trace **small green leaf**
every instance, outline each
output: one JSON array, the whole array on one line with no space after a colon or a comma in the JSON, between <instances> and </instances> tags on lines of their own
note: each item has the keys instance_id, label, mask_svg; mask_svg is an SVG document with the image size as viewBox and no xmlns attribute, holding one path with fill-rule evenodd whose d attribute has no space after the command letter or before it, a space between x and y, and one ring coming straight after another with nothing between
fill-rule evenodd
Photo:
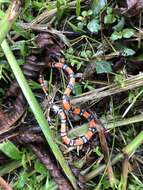
<instances>
[{"instance_id":1,"label":"small green leaf","mask_svg":"<svg viewBox=\"0 0 143 190\"><path fill-rule=\"evenodd\" d=\"M113 32L110 38L112 41L119 40L117 39L122 39L123 35L122 37L122 32L120 31L121 32L114 31L116 32Z\"/></svg>"},{"instance_id":2,"label":"small green leaf","mask_svg":"<svg viewBox=\"0 0 143 190\"><path fill-rule=\"evenodd\" d=\"M116 21L116 17L112 14L109 14L105 16L104 19L104 23L107 24L111 24L115 22Z\"/></svg>"},{"instance_id":3,"label":"small green leaf","mask_svg":"<svg viewBox=\"0 0 143 190\"><path fill-rule=\"evenodd\" d=\"M72 54L74 53L74 49L71 47L67 49L67 53Z\"/></svg>"},{"instance_id":4,"label":"small green leaf","mask_svg":"<svg viewBox=\"0 0 143 190\"><path fill-rule=\"evenodd\" d=\"M24 188L24 184L25 186L27 179L28 181L28 173L26 171L22 171L22 173L21 171L18 177L18 179L14 185L16 187L19 189Z\"/></svg>"},{"instance_id":5,"label":"small green leaf","mask_svg":"<svg viewBox=\"0 0 143 190\"><path fill-rule=\"evenodd\" d=\"M118 22L113 28L114 31L120 31L124 28L125 22L125 20L123 16L119 22L118 20Z\"/></svg>"},{"instance_id":6,"label":"small green leaf","mask_svg":"<svg viewBox=\"0 0 143 190\"><path fill-rule=\"evenodd\" d=\"M24 30L19 24L15 23L14 23L12 27L13 29L16 33L17 34L24 37L24 38L28 39L30 37L30 33L29 32Z\"/></svg>"},{"instance_id":7,"label":"small green leaf","mask_svg":"<svg viewBox=\"0 0 143 190\"><path fill-rule=\"evenodd\" d=\"M56 183L54 183L56 182L50 179L49 180L49 176L47 176L46 182L44 188L43 187L38 190L57 190L58 188Z\"/></svg>"},{"instance_id":8,"label":"small green leaf","mask_svg":"<svg viewBox=\"0 0 143 190\"><path fill-rule=\"evenodd\" d=\"M5 15L3 11L1 9L0 12L0 18L1 20L4 16Z\"/></svg>"},{"instance_id":9,"label":"small green leaf","mask_svg":"<svg viewBox=\"0 0 143 190\"><path fill-rule=\"evenodd\" d=\"M109 180L108 181L105 177L102 182L103 186L103 189L105 190L109 190L111 186ZM113 189L114 189L114 188L113 187Z\"/></svg>"},{"instance_id":10,"label":"small green leaf","mask_svg":"<svg viewBox=\"0 0 143 190\"><path fill-rule=\"evenodd\" d=\"M27 161L28 157L26 156L28 156L25 151L22 156L21 163L24 169L28 168L27 167Z\"/></svg>"},{"instance_id":11,"label":"small green leaf","mask_svg":"<svg viewBox=\"0 0 143 190\"><path fill-rule=\"evenodd\" d=\"M78 26L79 29L83 30L84 26L84 23L82 22L78 22L77 26Z\"/></svg>"},{"instance_id":12,"label":"small green leaf","mask_svg":"<svg viewBox=\"0 0 143 190\"><path fill-rule=\"evenodd\" d=\"M112 11L112 7L107 7L107 14L112 14L113 10Z\"/></svg>"},{"instance_id":13,"label":"small green leaf","mask_svg":"<svg viewBox=\"0 0 143 190\"><path fill-rule=\"evenodd\" d=\"M81 51L80 55L82 56L80 57L89 58L92 56L92 51L88 50L85 51L84 49L83 51Z\"/></svg>"},{"instance_id":14,"label":"small green leaf","mask_svg":"<svg viewBox=\"0 0 143 190\"><path fill-rule=\"evenodd\" d=\"M82 94L82 89L80 84L78 83L77 82L74 86L73 92L75 95L79 95Z\"/></svg>"},{"instance_id":15,"label":"small green leaf","mask_svg":"<svg viewBox=\"0 0 143 190\"><path fill-rule=\"evenodd\" d=\"M77 20L82 21L84 20L84 17L80 16L79 17L78 15Z\"/></svg>"},{"instance_id":16,"label":"small green leaf","mask_svg":"<svg viewBox=\"0 0 143 190\"><path fill-rule=\"evenodd\" d=\"M74 163L74 166L77 168L81 169L84 165L84 162L81 158L80 160L76 160Z\"/></svg>"},{"instance_id":17,"label":"small green leaf","mask_svg":"<svg viewBox=\"0 0 143 190\"><path fill-rule=\"evenodd\" d=\"M115 77L114 81L118 84L116 85L118 85L122 87L124 87L125 83L124 81L124 77L122 75L118 74L116 74Z\"/></svg>"},{"instance_id":18,"label":"small green leaf","mask_svg":"<svg viewBox=\"0 0 143 190\"><path fill-rule=\"evenodd\" d=\"M57 11L57 19L60 20L64 13L64 11L66 7L66 1L64 0L58 0L56 1Z\"/></svg>"},{"instance_id":19,"label":"small green leaf","mask_svg":"<svg viewBox=\"0 0 143 190\"><path fill-rule=\"evenodd\" d=\"M93 12L90 8L90 10L88 10L88 16L90 16L94 13Z\"/></svg>"},{"instance_id":20,"label":"small green leaf","mask_svg":"<svg viewBox=\"0 0 143 190\"><path fill-rule=\"evenodd\" d=\"M100 23L99 25L99 20L94 19L90 21L87 26L88 30L93 33L95 32L98 33L98 32L101 28Z\"/></svg>"},{"instance_id":21,"label":"small green leaf","mask_svg":"<svg viewBox=\"0 0 143 190\"><path fill-rule=\"evenodd\" d=\"M37 160L36 161L34 164L34 167L36 171L37 172L41 174L47 175L47 170L44 165Z\"/></svg>"},{"instance_id":22,"label":"small green leaf","mask_svg":"<svg viewBox=\"0 0 143 190\"><path fill-rule=\"evenodd\" d=\"M83 62L81 61L75 60L77 59L72 59L72 58L71 56L70 61L72 66L76 66L76 69L79 70L83 64Z\"/></svg>"},{"instance_id":23,"label":"small green leaf","mask_svg":"<svg viewBox=\"0 0 143 190\"><path fill-rule=\"evenodd\" d=\"M94 150L95 153L99 156L103 155L102 154L98 145Z\"/></svg>"},{"instance_id":24,"label":"small green leaf","mask_svg":"<svg viewBox=\"0 0 143 190\"><path fill-rule=\"evenodd\" d=\"M40 84L37 82L30 79L28 82L28 83L32 90L34 90L41 89Z\"/></svg>"},{"instance_id":25,"label":"small green leaf","mask_svg":"<svg viewBox=\"0 0 143 190\"><path fill-rule=\"evenodd\" d=\"M132 29L127 28L123 30L122 33L123 37L125 38L129 38L133 36L134 34L134 30Z\"/></svg>"},{"instance_id":26,"label":"small green leaf","mask_svg":"<svg viewBox=\"0 0 143 190\"><path fill-rule=\"evenodd\" d=\"M81 54L80 52L81 57L87 58L87 55L85 50L83 50L82 52L81 50Z\"/></svg>"},{"instance_id":27,"label":"small green leaf","mask_svg":"<svg viewBox=\"0 0 143 190\"><path fill-rule=\"evenodd\" d=\"M84 17L88 16L88 12L86 11L82 11L81 15Z\"/></svg>"},{"instance_id":28,"label":"small green leaf","mask_svg":"<svg viewBox=\"0 0 143 190\"><path fill-rule=\"evenodd\" d=\"M136 52L132 49L125 47L123 49L122 47L121 54L124 56L131 56L135 54Z\"/></svg>"},{"instance_id":29,"label":"small green leaf","mask_svg":"<svg viewBox=\"0 0 143 190\"><path fill-rule=\"evenodd\" d=\"M12 143L9 141L7 141L0 144L0 150L9 157L15 160L21 160L22 158L22 152L20 152L16 146Z\"/></svg>"},{"instance_id":30,"label":"small green leaf","mask_svg":"<svg viewBox=\"0 0 143 190\"><path fill-rule=\"evenodd\" d=\"M73 30L73 31L78 32L83 32L83 30L78 27L70 22L68 20L68 23Z\"/></svg>"},{"instance_id":31,"label":"small green leaf","mask_svg":"<svg viewBox=\"0 0 143 190\"><path fill-rule=\"evenodd\" d=\"M93 12L94 15L98 15L102 9L106 6L107 2L106 0L93 0L92 8Z\"/></svg>"},{"instance_id":32,"label":"small green leaf","mask_svg":"<svg viewBox=\"0 0 143 190\"><path fill-rule=\"evenodd\" d=\"M91 57L93 54L91 50L86 50L86 54L88 58L92 58Z\"/></svg>"},{"instance_id":33,"label":"small green leaf","mask_svg":"<svg viewBox=\"0 0 143 190\"><path fill-rule=\"evenodd\" d=\"M111 73L112 71L111 63L112 64L111 62L102 60L103 61L96 61L96 72L99 73Z\"/></svg>"}]
</instances>

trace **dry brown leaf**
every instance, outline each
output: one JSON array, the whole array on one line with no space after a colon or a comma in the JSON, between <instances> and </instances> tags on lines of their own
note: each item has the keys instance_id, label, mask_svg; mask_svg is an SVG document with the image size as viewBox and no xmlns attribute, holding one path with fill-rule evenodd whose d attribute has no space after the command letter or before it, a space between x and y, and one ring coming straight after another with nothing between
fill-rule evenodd
<instances>
[{"instance_id":1,"label":"dry brown leaf","mask_svg":"<svg viewBox=\"0 0 143 190\"><path fill-rule=\"evenodd\" d=\"M127 0L127 3L128 9L132 8L133 6L137 4L138 0Z\"/></svg>"},{"instance_id":2,"label":"dry brown leaf","mask_svg":"<svg viewBox=\"0 0 143 190\"><path fill-rule=\"evenodd\" d=\"M127 5L127 9L124 10L123 13L124 14L129 17L130 17L134 16L138 14L142 11L143 7L143 0L128 0L126 1Z\"/></svg>"}]
</instances>

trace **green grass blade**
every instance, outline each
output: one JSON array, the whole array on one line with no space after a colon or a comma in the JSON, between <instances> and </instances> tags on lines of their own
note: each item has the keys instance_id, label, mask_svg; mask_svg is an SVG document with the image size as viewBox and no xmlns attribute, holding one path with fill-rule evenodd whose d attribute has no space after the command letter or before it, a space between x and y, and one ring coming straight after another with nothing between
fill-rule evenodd
<instances>
[{"instance_id":1,"label":"green grass blade","mask_svg":"<svg viewBox=\"0 0 143 190\"><path fill-rule=\"evenodd\" d=\"M17 80L22 90L25 97L26 98L35 117L42 130L44 135L56 158L59 162L69 180L75 189L77 189L76 186L76 181L73 175L64 158L62 154L55 141L51 131L48 125L46 118L45 118L43 113L32 92L17 62L6 40L5 39L1 45L1 46L8 61Z\"/></svg>"}]
</instances>

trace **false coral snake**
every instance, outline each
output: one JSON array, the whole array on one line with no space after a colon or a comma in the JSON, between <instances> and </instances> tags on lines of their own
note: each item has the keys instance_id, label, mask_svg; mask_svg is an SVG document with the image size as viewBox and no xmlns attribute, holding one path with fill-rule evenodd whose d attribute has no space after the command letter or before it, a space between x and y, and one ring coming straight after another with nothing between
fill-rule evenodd
<instances>
[{"instance_id":1,"label":"false coral snake","mask_svg":"<svg viewBox=\"0 0 143 190\"><path fill-rule=\"evenodd\" d=\"M79 108L73 108L70 103L70 95L74 87L75 83L75 75L72 69L67 65L61 62L57 62L59 63L49 64L49 67L51 67L64 70L65 71L66 71L69 77L69 82L64 92L62 100L63 108L63 109L56 105L52 105L52 110L53 108L54 113L59 115L61 122L61 132L60 132L62 140L64 143L70 146L79 146L84 144L88 142L91 138L96 130L96 126L97 124L93 115L90 113ZM73 114L81 116L88 120L88 130L84 136L78 137L75 139L71 139L68 137L67 130L67 118L64 110L65 110L72 113ZM42 89L48 98L47 87L45 84L44 78L43 74L40 74L39 79Z\"/></svg>"}]
</instances>

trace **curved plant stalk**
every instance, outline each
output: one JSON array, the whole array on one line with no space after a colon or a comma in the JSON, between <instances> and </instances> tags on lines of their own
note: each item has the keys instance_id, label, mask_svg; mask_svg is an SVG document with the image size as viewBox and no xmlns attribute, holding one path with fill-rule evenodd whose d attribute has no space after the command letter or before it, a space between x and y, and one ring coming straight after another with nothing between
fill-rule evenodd
<instances>
[{"instance_id":1,"label":"curved plant stalk","mask_svg":"<svg viewBox=\"0 0 143 190\"><path fill-rule=\"evenodd\" d=\"M64 158L60 150L54 140L54 138L42 111L33 94L29 86L28 85L26 80L14 56L6 40L4 40L4 39L11 27L13 23L19 14L21 9L22 1L18 0L13 0L6 13L4 17L1 21L0 24L0 43L6 57L10 65L19 84L33 112L37 121L41 127L42 130L45 136L47 141L53 152L56 158L59 162L65 173L72 185L73 185L74 189L77 189L75 177L73 175Z\"/></svg>"},{"instance_id":2,"label":"curved plant stalk","mask_svg":"<svg viewBox=\"0 0 143 190\"><path fill-rule=\"evenodd\" d=\"M4 17L1 21L0 24L0 44L1 44L7 34L11 27L14 21L15 21L21 10L22 0L13 0L11 4L6 12L5 16Z\"/></svg>"},{"instance_id":3,"label":"curved plant stalk","mask_svg":"<svg viewBox=\"0 0 143 190\"><path fill-rule=\"evenodd\" d=\"M128 177L129 171L129 159L128 155L124 155L124 157L122 169L121 181L122 183L121 182L122 190L126 190L127 188Z\"/></svg>"},{"instance_id":4,"label":"curved plant stalk","mask_svg":"<svg viewBox=\"0 0 143 190\"><path fill-rule=\"evenodd\" d=\"M135 124L133 123L143 122L143 114L138 114L138 115L131 117L120 120L120 119L116 121L108 120L110 121L103 121L101 118L101 120L103 124L107 130L111 130L117 127L121 127L126 125ZM88 125L87 124L83 124L85 125L82 125L76 128L71 129L69 132L70 139L71 138L73 138L77 136L78 135L80 135L85 134L88 129Z\"/></svg>"},{"instance_id":5,"label":"curved plant stalk","mask_svg":"<svg viewBox=\"0 0 143 190\"><path fill-rule=\"evenodd\" d=\"M61 152L56 143L52 133L50 129L46 119L42 111L33 94L22 72L11 50L6 40L5 39L1 45L1 46L7 59L16 78L18 83L21 88L24 95L27 100L28 104L29 104L32 111L45 136L46 139L57 160L60 164L66 175L75 189L77 189L76 186L76 182L75 178L72 173L65 160Z\"/></svg>"}]
</instances>

